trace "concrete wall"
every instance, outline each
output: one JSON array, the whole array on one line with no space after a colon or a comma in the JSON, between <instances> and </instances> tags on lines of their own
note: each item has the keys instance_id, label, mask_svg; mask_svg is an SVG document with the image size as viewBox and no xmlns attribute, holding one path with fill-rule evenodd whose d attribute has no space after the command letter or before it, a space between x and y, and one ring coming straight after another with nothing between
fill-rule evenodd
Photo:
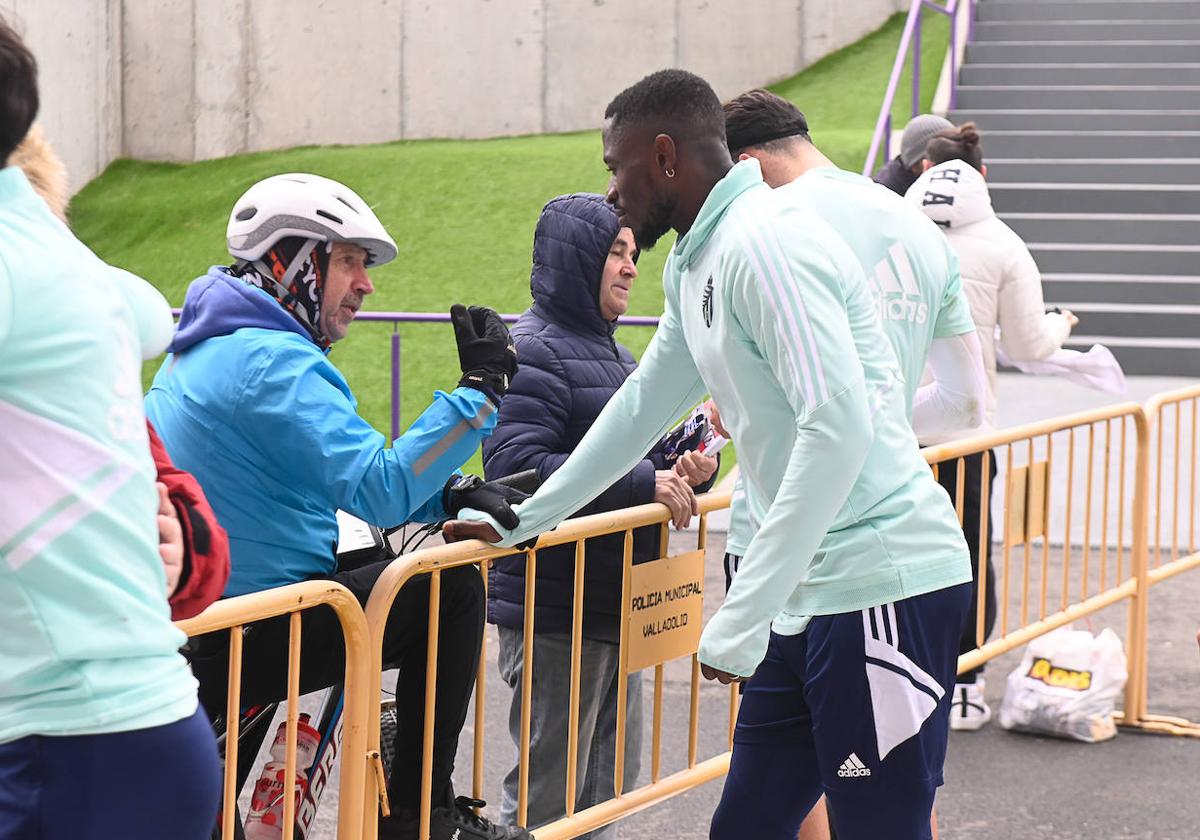
<instances>
[{"instance_id":1,"label":"concrete wall","mask_svg":"<svg viewBox=\"0 0 1200 840\"><path fill-rule=\"evenodd\" d=\"M403 138L478 137L586 129L599 125L605 104L618 91L655 68L683 66L708 78L722 97L786 77L879 26L907 0L0 0L0 12L14 12L42 64L43 123L71 168L76 186L88 180L115 156L184 161L304 144L376 142Z\"/></svg>"},{"instance_id":2,"label":"concrete wall","mask_svg":"<svg viewBox=\"0 0 1200 840\"><path fill-rule=\"evenodd\" d=\"M120 25L121 0L0 0L0 14L16 28L36 55L39 65L40 121L70 171L72 188L76 190L97 174L122 151L122 93L121 74L122 33Z\"/></svg>"}]
</instances>

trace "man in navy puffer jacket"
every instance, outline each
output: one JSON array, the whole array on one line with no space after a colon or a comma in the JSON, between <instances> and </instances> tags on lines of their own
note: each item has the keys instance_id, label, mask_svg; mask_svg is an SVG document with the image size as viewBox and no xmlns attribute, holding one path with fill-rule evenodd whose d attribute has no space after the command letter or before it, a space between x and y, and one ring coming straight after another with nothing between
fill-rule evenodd
<instances>
[{"instance_id":1,"label":"man in navy puffer jacket","mask_svg":"<svg viewBox=\"0 0 1200 840\"><path fill-rule=\"evenodd\" d=\"M521 365L501 407L495 432L482 448L486 478L533 468L543 481L562 464L636 365L632 354L614 340L617 318L626 312L637 250L630 229L620 227L614 210L599 195L577 194L555 198L544 207L535 232L531 284L533 304L511 331ZM565 814L567 706L569 696L574 547L570 545L539 551L537 569L528 826L536 828ZM577 784L577 810L613 797L620 605L624 537L617 534L588 540L586 549L584 619ZM670 466L660 445L630 472L575 515L585 515L658 501L667 505L677 526L685 525L695 509L693 491L709 489L718 461L692 452ZM519 555L495 561L490 574L488 619L498 625L500 674L514 690L509 720L514 743L518 743L523 650L525 559ZM627 687L625 790L636 782L641 748L641 696L639 675L633 674ZM634 563L658 557L659 528L649 527L634 531ZM501 820L516 818L518 767L516 761L504 780ZM590 834L593 838L616 830L609 828Z\"/></svg>"}]
</instances>

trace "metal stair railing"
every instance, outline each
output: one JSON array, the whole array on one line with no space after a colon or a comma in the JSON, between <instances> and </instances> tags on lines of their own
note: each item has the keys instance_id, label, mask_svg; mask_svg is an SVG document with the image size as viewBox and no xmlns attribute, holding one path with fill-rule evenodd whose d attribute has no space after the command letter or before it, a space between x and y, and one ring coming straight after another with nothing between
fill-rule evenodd
<instances>
[{"instance_id":1,"label":"metal stair railing","mask_svg":"<svg viewBox=\"0 0 1200 840\"><path fill-rule=\"evenodd\" d=\"M950 18L948 55L950 80L949 109L955 108L957 96L957 79L959 66L958 45L959 13L966 13L966 43L973 41L974 14L974 0L947 0L945 6L930 0L912 0L885 94L876 123L871 143L862 173L868 177L873 173L881 148L883 161L891 159L892 109L902 73L910 52L912 61L911 98L911 115L915 117L920 113L920 101L922 9L927 8L936 13L945 15Z\"/></svg>"}]
</instances>

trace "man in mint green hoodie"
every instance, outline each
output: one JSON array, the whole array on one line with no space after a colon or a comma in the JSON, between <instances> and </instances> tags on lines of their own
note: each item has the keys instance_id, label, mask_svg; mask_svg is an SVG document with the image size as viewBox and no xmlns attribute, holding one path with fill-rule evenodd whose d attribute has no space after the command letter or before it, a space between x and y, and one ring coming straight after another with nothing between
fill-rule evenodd
<instances>
[{"instance_id":1,"label":"man in mint green hoodie","mask_svg":"<svg viewBox=\"0 0 1200 840\"><path fill-rule=\"evenodd\" d=\"M508 546L551 528L619 475L688 408L710 392L740 449L748 509L760 524L723 604L704 629L698 653L705 676L725 683L754 675L741 705L729 778L712 826L711 837L790 837L822 792L831 798L841 838L925 838L945 754L949 695L954 679L958 634L969 597L969 554L951 506L921 458L905 412L905 391L897 360L882 332L862 266L836 232L785 190L773 191L763 182L757 160L731 164L720 102L706 82L682 70L653 73L615 98L607 109L603 156L613 175L608 198L645 248L673 229L679 234L664 270L665 312L640 367L619 390L570 458L531 499L515 508L521 524L511 531L472 511L464 517L488 524L453 524L449 536L486 536Z\"/></svg>"},{"instance_id":2,"label":"man in mint green hoodie","mask_svg":"<svg viewBox=\"0 0 1200 840\"><path fill-rule=\"evenodd\" d=\"M0 837L45 840L94 840L100 838L201 840L209 835L219 803L220 779L214 735L197 703L196 683L178 649L186 638L171 622L157 520L160 503L141 400L140 364L165 349L172 326L166 299L142 280L105 264L69 232L16 165L0 168L0 420L4 443L0 490ZM38 109L35 60L14 31L0 19L0 162L6 161L28 130Z\"/></svg>"}]
</instances>

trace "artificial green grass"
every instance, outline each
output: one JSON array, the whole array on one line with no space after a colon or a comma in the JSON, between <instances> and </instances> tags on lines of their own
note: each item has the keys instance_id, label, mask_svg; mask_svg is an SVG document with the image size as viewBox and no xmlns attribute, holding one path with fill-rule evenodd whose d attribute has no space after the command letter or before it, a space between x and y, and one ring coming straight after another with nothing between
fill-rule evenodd
<instances>
[{"instance_id":1,"label":"artificial green grass","mask_svg":"<svg viewBox=\"0 0 1200 840\"><path fill-rule=\"evenodd\" d=\"M352 147L307 147L180 165L118 160L74 198L69 212L75 232L104 259L149 279L178 307L189 283L210 265L228 262L223 233L232 202L253 183L273 173L310 170L349 184L371 204L400 247L398 260L371 272L377 291L367 302L368 310L445 311L455 302L486 304L502 312L522 312L530 302L528 287L532 233L542 205L556 194L603 190L606 181L597 131L474 141L407 141ZM903 15L896 15L876 32L771 88L804 109L816 144L839 165L861 170L903 25ZM402 325L402 421L405 428L427 405L435 388L452 388L459 375L450 325ZM330 354L356 393L362 415L386 434L389 426L389 325L361 323ZM630 314L659 315L662 306L661 271L668 247L666 240L642 258L631 298ZM923 108L932 96L945 48L946 24L940 15L927 14L923 45ZM639 357L653 331L626 326L617 335ZM907 74L900 86L894 122L901 127L908 117ZM158 364L146 366L146 386ZM479 469L477 454L467 469Z\"/></svg>"}]
</instances>

